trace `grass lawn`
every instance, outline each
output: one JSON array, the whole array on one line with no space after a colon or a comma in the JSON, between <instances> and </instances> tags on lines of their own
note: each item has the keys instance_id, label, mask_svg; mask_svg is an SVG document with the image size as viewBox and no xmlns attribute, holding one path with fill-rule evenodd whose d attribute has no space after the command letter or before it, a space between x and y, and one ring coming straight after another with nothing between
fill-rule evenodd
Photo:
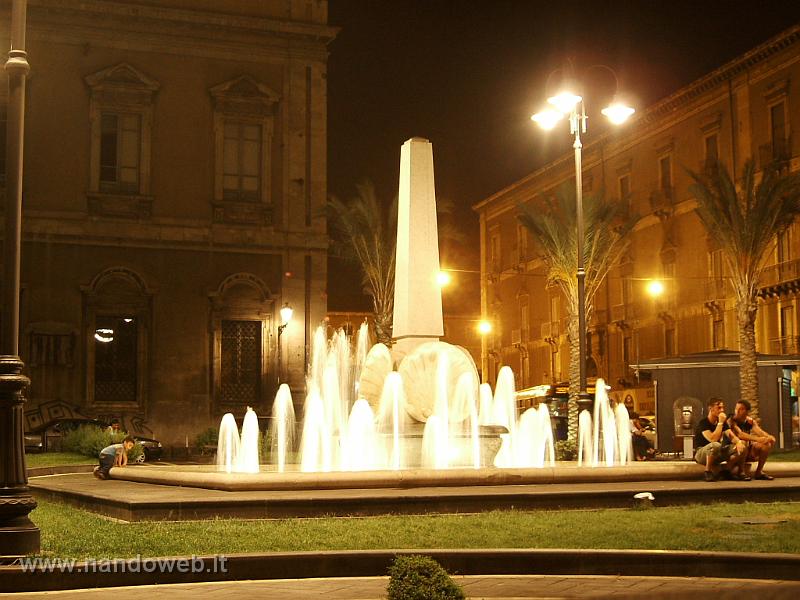
<instances>
[{"instance_id":1,"label":"grass lawn","mask_svg":"<svg viewBox=\"0 0 800 600\"><path fill-rule=\"evenodd\" d=\"M773 450L773 453L769 457L765 471L768 470L768 465L770 461L789 462L795 462L800 461L800 448L793 448L795 449L785 451L777 450Z\"/></svg>"},{"instance_id":2,"label":"grass lawn","mask_svg":"<svg viewBox=\"0 0 800 600\"><path fill-rule=\"evenodd\" d=\"M52 453L34 453L26 454L26 464L27 468L56 466L67 465L77 465L92 464L97 460L80 454L74 453L50 452Z\"/></svg>"},{"instance_id":3,"label":"grass lawn","mask_svg":"<svg viewBox=\"0 0 800 600\"><path fill-rule=\"evenodd\" d=\"M124 523L114 522L85 511L48 501L41 501L31 516L42 532L42 554L61 557L82 558L126 557L255 552L401 548L578 548L647 549L800 553L800 503L692 505L642 510L622 509L520 512L516 511L497 511L473 515L401 516L268 520L214 520L191 522L168 522ZM785 521L766 524L740 524L730 519L744 517Z\"/></svg>"}]
</instances>

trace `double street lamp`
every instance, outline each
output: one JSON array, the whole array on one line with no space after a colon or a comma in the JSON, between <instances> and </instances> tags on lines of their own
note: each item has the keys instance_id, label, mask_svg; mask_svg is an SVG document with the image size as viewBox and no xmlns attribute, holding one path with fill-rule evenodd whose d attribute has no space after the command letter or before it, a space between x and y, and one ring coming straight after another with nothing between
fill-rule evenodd
<instances>
[{"instance_id":1,"label":"double street lamp","mask_svg":"<svg viewBox=\"0 0 800 600\"><path fill-rule=\"evenodd\" d=\"M550 106L530 118L544 129L549 130L554 128L564 117L568 118L570 133L575 136L573 142L575 166L576 196L577 247L577 291L580 374L579 385L579 399L587 399L586 368L586 318L585 295L584 233L582 186L582 149L581 134L586 132L587 117L583 98L572 90L566 89L547 99ZM636 110L620 102L616 101L600 112L614 124L624 123Z\"/></svg>"}]
</instances>

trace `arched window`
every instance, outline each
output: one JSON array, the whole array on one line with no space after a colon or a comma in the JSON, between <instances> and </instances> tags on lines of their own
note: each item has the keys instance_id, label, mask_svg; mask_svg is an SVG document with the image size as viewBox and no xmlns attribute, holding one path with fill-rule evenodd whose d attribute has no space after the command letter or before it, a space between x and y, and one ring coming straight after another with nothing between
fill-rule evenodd
<instances>
[{"instance_id":1,"label":"arched window","mask_svg":"<svg viewBox=\"0 0 800 600\"><path fill-rule=\"evenodd\" d=\"M148 287L140 275L126 268L118 267L107 269L94 278L91 284L83 288L84 300L84 338L86 361L87 400L89 405L106 409L145 409L147 402L148 376L148 346L152 317L152 300L153 290Z\"/></svg>"},{"instance_id":2,"label":"arched window","mask_svg":"<svg viewBox=\"0 0 800 600\"><path fill-rule=\"evenodd\" d=\"M270 347L275 303L271 293L261 280L251 274L239 273L225 279L216 291L210 295L211 303L211 323L213 339L212 355L213 359L212 375L215 404L223 409L227 407L262 406L263 400L269 396L271 361Z\"/></svg>"}]
</instances>

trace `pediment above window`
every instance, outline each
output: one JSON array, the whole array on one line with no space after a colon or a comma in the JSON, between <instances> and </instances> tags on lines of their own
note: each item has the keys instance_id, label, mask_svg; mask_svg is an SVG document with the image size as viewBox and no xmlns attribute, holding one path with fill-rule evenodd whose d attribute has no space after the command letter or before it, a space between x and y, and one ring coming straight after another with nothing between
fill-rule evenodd
<instances>
[{"instance_id":1,"label":"pediment above window","mask_svg":"<svg viewBox=\"0 0 800 600\"><path fill-rule=\"evenodd\" d=\"M112 103L148 104L152 102L152 96L160 88L160 84L134 67L127 63L121 63L86 76L84 80L91 89L93 97L98 101Z\"/></svg>"},{"instance_id":2,"label":"pediment above window","mask_svg":"<svg viewBox=\"0 0 800 600\"><path fill-rule=\"evenodd\" d=\"M218 85L210 89L210 93L214 101L216 110L226 113L244 114L262 117L272 115L274 106L281 97L269 87L246 75Z\"/></svg>"}]
</instances>

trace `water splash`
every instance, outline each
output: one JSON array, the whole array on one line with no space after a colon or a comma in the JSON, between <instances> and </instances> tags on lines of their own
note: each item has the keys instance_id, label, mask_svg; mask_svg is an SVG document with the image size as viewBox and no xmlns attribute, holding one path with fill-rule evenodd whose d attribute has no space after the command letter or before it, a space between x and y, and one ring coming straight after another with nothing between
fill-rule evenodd
<instances>
[{"instance_id":1,"label":"water splash","mask_svg":"<svg viewBox=\"0 0 800 600\"><path fill-rule=\"evenodd\" d=\"M279 472L285 472L288 454L294 447L295 417L293 402L290 389L287 384L281 384L276 395L273 405L270 432L272 455L275 460L276 467Z\"/></svg>"},{"instance_id":2,"label":"water splash","mask_svg":"<svg viewBox=\"0 0 800 600\"><path fill-rule=\"evenodd\" d=\"M241 436L241 440L237 463L237 471L247 473L259 473L259 428L257 416L253 409L248 407L244 418Z\"/></svg>"},{"instance_id":3,"label":"water splash","mask_svg":"<svg viewBox=\"0 0 800 600\"><path fill-rule=\"evenodd\" d=\"M218 437L217 450L217 466L218 470L231 473L237 465L240 443L239 431L234 417L232 413L226 413L221 420Z\"/></svg>"}]
</instances>

